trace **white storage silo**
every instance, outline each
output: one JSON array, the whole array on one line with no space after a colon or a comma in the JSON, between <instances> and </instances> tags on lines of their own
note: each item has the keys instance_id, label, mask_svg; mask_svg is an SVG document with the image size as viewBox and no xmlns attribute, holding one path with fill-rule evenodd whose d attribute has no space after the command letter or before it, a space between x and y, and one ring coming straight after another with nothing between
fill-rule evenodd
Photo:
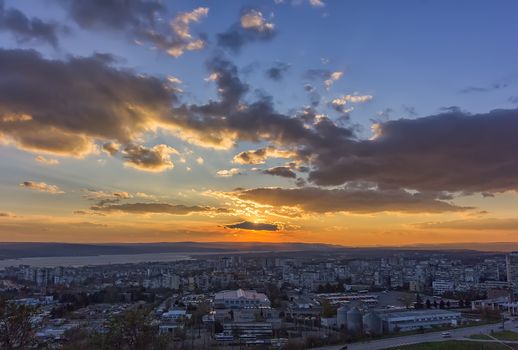
<instances>
[{"instance_id":1,"label":"white storage silo","mask_svg":"<svg viewBox=\"0 0 518 350\"><path fill-rule=\"evenodd\" d=\"M363 326L363 317L361 311L356 307L354 307L348 311L347 316L347 328L348 332L355 334L359 334L362 332Z\"/></svg>"},{"instance_id":2,"label":"white storage silo","mask_svg":"<svg viewBox=\"0 0 518 350\"><path fill-rule=\"evenodd\" d=\"M370 334L373 335L381 335L383 331L382 325L382 321L379 315L375 312L372 311L363 316L363 328L365 332Z\"/></svg>"},{"instance_id":3,"label":"white storage silo","mask_svg":"<svg viewBox=\"0 0 518 350\"><path fill-rule=\"evenodd\" d=\"M346 306L342 306L337 309L337 328L340 329L347 329L347 314L349 310L350 309Z\"/></svg>"}]
</instances>

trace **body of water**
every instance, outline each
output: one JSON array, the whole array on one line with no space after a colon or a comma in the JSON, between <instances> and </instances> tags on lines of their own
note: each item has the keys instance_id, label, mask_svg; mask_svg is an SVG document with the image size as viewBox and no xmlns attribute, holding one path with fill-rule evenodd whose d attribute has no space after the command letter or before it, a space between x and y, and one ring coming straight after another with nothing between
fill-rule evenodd
<instances>
[{"instance_id":1,"label":"body of water","mask_svg":"<svg viewBox=\"0 0 518 350\"><path fill-rule=\"evenodd\" d=\"M22 265L27 265L39 267L55 267L59 266L76 267L91 265L98 265L121 264L132 263L155 262L167 262L191 259L191 255L201 254L199 253L147 253L149 254L107 255L85 256L46 257L30 257L15 259L0 260L0 268Z\"/></svg>"}]
</instances>

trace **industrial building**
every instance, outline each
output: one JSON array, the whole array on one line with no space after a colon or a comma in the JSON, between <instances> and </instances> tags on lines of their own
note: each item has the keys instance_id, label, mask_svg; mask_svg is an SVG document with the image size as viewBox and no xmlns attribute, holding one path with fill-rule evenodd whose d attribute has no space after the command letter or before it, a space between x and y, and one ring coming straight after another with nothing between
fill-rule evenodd
<instances>
[{"instance_id":1,"label":"industrial building","mask_svg":"<svg viewBox=\"0 0 518 350\"><path fill-rule=\"evenodd\" d=\"M236 334L241 335L251 335L259 337L271 337L273 333L273 328L271 323L261 322L235 322L231 323L224 323L224 334L232 335Z\"/></svg>"},{"instance_id":2,"label":"industrial building","mask_svg":"<svg viewBox=\"0 0 518 350\"><path fill-rule=\"evenodd\" d=\"M406 331L410 331L422 328L426 329L435 326L452 326L456 325L460 322L461 316L459 312L437 309L439 310L430 310L408 311L396 312L380 313L379 315L382 320L384 330L390 333L398 331L404 332Z\"/></svg>"},{"instance_id":3,"label":"industrial building","mask_svg":"<svg viewBox=\"0 0 518 350\"><path fill-rule=\"evenodd\" d=\"M247 290L239 289L237 290L227 290L216 293L214 299L214 303L215 307L234 309L244 308L251 307L270 307L270 301L267 296L263 293L259 293L253 290Z\"/></svg>"}]
</instances>

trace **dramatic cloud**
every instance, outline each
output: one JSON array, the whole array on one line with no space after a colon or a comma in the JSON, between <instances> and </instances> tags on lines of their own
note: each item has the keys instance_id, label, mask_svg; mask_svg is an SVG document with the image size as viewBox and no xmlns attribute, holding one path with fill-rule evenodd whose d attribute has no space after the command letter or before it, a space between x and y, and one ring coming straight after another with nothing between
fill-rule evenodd
<instances>
[{"instance_id":1,"label":"dramatic cloud","mask_svg":"<svg viewBox=\"0 0 518 350\"><path fill-rule=\"evenodd\" d=\"M346 114L350 113L353 109L352 107L348 107L348 103L365 103L371 101L374 97L370 95L345 95L338 98L333 99L330 103L331 107L338 112Z\"/></svg>"},{"instance_id":2,"label":"dramatic cloud","mask_svg":"<svg viewBox=\"0 0 518 350\"><path fill-rule=\"evenodd\" d=\"M42 192L46 192L52 194L61 194L66 193L57 186L55 185L50 185L43 182L25 181L18 186L22 187L35 190Z\"/></svg>"},{"instance_id":3,"label":"dramatic cloud","mask_svg":"<svg viewBox=\"0 0 518 350\"><path fill-rule=\"evenodd\" d=\"M148 198L138 194L138 193L134 195L128 192L124 191L105 192L105 191L86 189L80 190L85 193L83 197L91 201L96 201L96 206L101 207L107 204L119 203L121 201L130 199L136 196L140 198Z\"/></svg>"},{"instance_id":4,"label":"dramatic cloud","mask_svg":"<svg viewBox=\"0 0 518 350\"><path fill-rule=\"evenodd\" d=\"M90 208L92 211L103 212L118 212L134 214L161 214L182 215L186 215L194 213L213 212L218 212L219 209L203 206L196 206L177 205L166 203L127 203L123 204L113 204L101 206L94 206Z\"/></svg>"},{"instance_id":5,"label":"dramatic cloud","mask_svg":"<svg viewBox=\"0 0 518 350\"><path fill-rule=\"evenodd\" d=\"M338 80L342 78L344 73L341 71L332 71L325 69L310 69L306 71L305 76L308 79L313 81L318 80L322 81L326 89L330 89L331 86Z\"/></svg>"},{"instance_id":6,"label":"dramatic cloud","mask_svg":"<svg viewBox=\"0 0 518 350\"><path fill-rule=\"evenodd\" d=\"M335 81L339 80L343 76L343 72L339 71L335 71L330 74L329 78L324 81L324 83L325 87L329 89L334 83Z\"/></svg>"},{"instance_id":7,"label":"dramatic cloud","mask_svg":"<svg viewBox=\"0 0 518 350\"><path fill-rule=\"evenodd\" d=\"M283 166L278 166L276 167L270 168L262 171L262 173L270 175L283 177L290 178L296 178L296 174L289 167Z\"/></svg>"},{"instance_id":8,"label":"dramatic cloud","mask_svg":"<svg viewBox=\"0 0 518 350\"><path fill-rule=\"evenodd\" d=\"M128 192L124 191L120 191L108 192L96 190L86 189L81 190L85 193L85 198L92 200L116 199L119 200L124 199L128 199L134 197Z\"/></svg>"},{"instance_id":9,"label":"dramatic cloud","mask_svg":"<svg viewBox=\"0 0 518 350\"><path fill-rule=\"evenodd\" d=\"M392 212L419 213L434 213L462 211L470 209L439 200L436 196L418 193L412 194L403 190L386 190L362 188L363 187L353 188L325 189L314 187L305 187L292 189L276 188L261 188L238 191L234 195L239 198L260 204L272 206L276 208L280 206L295 207L307 212L319 213L338 212L361 213Z\"/></svg>"},{"instance_id":10,"label":"dramatic cloud","mask_svg":"<svg viewBox=\"0 0 518 350\"><path fill-rule=\"evenodd\" d=\"M265 231L277 231L281 228L276 224L260 223L256 223L248 221L244 221L238 223L226 225L223 227L230 229L256 230L256 231L260 230Z\"/></svg>"},{"instance_id":11,"label":"dramatic cloud","mask_svg":"<svg viewBox=\"0 0 518 350\"><path fill-rule=\"evenodd\" d=\"M296 153L292 151L284 150L280 150L273 147L260 148L262 149L244 151L239 153L233 158L233 162L240 164L253 164L251 165L264 164L268 158L289 158L296 157Z\"/></svg>"},{"instance_id":12,"label":"dramatic cloud","mask_svg":"<svg viewBox=\"0 0 518 350\"><path fill-rule=\"evenodd\" d=\"M190 24L193 22L199 22L204 17L208 16L209 9L201 7L189 12L179 13L171 23L172 35L164 34L154 31L147 31L142 35L159 48L165 51L170 55L174 57L179 57L186 51L202 50L205 46L205 40L201 38L194 38L190 32Z\"/></svg>"},{"instance_id":13,"label":"dramatic cloud","mask_svg":"<svg viewBox=\"0 0 518 350\"><path fill-rule=\"evenodd\" d=\"M254 9L251 9L244 12L241 16L239 24L234 24L230 29L223 33L218 34L218 46L229 49L234 52L239 52L243 45L250 42L261 41L269 41L275 36L275 28L274 24L266 20L261 12Z\"/></svg>"},{"instance_id":14,"label":"dramatic cloud","mask_svg":"<svg viewBox=\"0 0 518 350\"><path fill-rule=\"evenodd\" d=\"M104 144L103 143L102 150L112 156L114 156L119 152L120 148L120 144L119 144L115 142L108 142Z\"/></svg>"},{"instance_id":15,"label":"dramatic cloud","mask_svg":"<svg viewBox=\"0 0 518 350\"><path fill-rule=\"evenodd\" d=\"M57 159L51 158L47 158L41 155L39 155L35 157L35 159L38 163L46 165L55 165L59 164L59 160Z\"/></svg>"},{"instance_id":16,"label":"dramatic cloud","mask_svg":"<svg viewBox=\"0 0 518 350\"><path fill-rule=\"evenodd\" d=\"M373 96L369 95L344 95L344 96L334 99L331 102L333 106L343 106L347 104L348 102L355 103L363 103L368 102L372 100Z\"/></svg>"},{"instance_id":17,"label":"dramatic cloud","mask_svg":"<svg viewBox=\"0 0 518 350\"><path fill-rule=\"evenodd\" d=\"M4 5L4 1L0 0L0 31L8 31L12 33L18 42L29 42L38 41L47 43L56 48L58 47L58 34L62 32L66 32L67 28L58 24L49 22L45 22L38 18L29 18L24 14L15 8L6 9Z\"/></svg>"},{"instance_id":18,"label":"dramatic cloud","mask_svg":"<svg viewBox=\"0 0 518 350\"><path fill-rule=\"evenodd\" d=\"M514 154L518 144L518 112L514 110L499 110L484 114L471 115L456 109L449 109L441 114L422 118L387 121L373 125L374 136L371 140L359 139L354 129L341 126L327 117L309 108L286 115L276 112L271 97L263 96L251 102L246 98L250 87L239 78L237 67L227 60L217 57L208 62L209 73L216 85L218 98L202 104L179 104L174 93L163 80L137 75L130 71L112 68L109 56L98 55L88 58L72 58L67 61L53 61L44 59L33 51L0 50L0 138L24 149L79 156L94 152L97 142L103 142L105 152L121 156L128 164L142 170L157 171L171 168L173 150L164 144L149 148L137 144L144 133L164 128L186 141L205 147L226 149L245 141L269 144L261 150L242 152L233 159L238 164L262 164L270 157L289 158L310 169L308 181L321 186L340 185L352 182L368 182L390 190L412 189L424 192L494 192L516 189L518 184L518 162ZM336 104L368 101L369 95L345 95Z\"/></svg>"},{"instance_id":19,"label":"dramatic cloud","mask_svg":"<svg viewBox=\"0 0 518 350\"><path fill-rule=\"evenodd\" d=\"M273 23L269 22L264 18L262 12L252 9L242 14L240 21L241 27L245 29L253 30L259 32L266 32L273 31L274 27Z\"/></svg>"},{"instance_id":20,"label":"dramatic cloud","mask_svg":"<svg viewBox=\"0 0 518 350\"><path fill-rule=\"evenodd\" d=\"M159 15L165 15L167 11L161 1L155 0L135 0L131 1L117 0L61 0L61 2L68 11L72 19L83 29L107 30L117 30L132 34L132 40L148 42L174 57L179 57L186 51L201 50L205 45L205 40L193 37L190 31L190 25L194 22L198 22L208 14L209 9L201 7L189 12L180 13L167 25L163 25L158 19Z\"/></svg>"},{"instance_id":21,"label":"dramatic cloud","mask_svg":"<svg viewBox=\"0 0 518 350\"><path fill-rule=\"evenodd\" d=\"M289 70L290 66L289 64L281 62L277 62L271 67L267 69L265 73L267 77L271 79L271 80L278 81L282 80L282 79L287 71Z\"/></svg>"},{"instance_id":22,"label":"dramatic cloud","mask_svg":"<svg viewBox=\"0 0 518 350\"><path fill-rule=\"evenodd\" d=\"M518 110L495 110L485 114L470 115L455 109L445 113L424 118L395 120L375 125L375 136L370 140L337 142L333 148L315 150L316 155L309 180L319 185L338 185L352 181L366 181L390 188L408 188L422 191L479 192L497 192L518 189L518 159L515 151L518 147Z\"/></svg>"},{"instance_id":23,"label":"dramatic cloud","mask_svg":"<svg viewBox=\"0 0 518 350\"><path fill-rule=\"evenodd\" d=\"M113 140L123 144L130 143L146 131L153 131L162 123L161 118L170 114L171 105L175 98L160 79L136 74L130 71L117 69L110 66L111 58L105 55L97 55L87 58L71 58L67 61L46 60L33 50L10 50L0 49L0 139L14 144L20 148L28 150L80 157L96 151L95 140Z\"/></svg>"},{"instance_id":24,"label":"dramatic cloud","mask_svg":"<svg viewBox=\"0 0 518 350\"><path fill-rule=\"evenodd\" d=\"M150 148L140 145L127 145L122 152L124 160L124 164L139 170L154 172L160 172L166 170L172 169L174 165L170 157L171 154L179 154L175 149L164 144L160 144Z\"/></svg>"},{"instance_id":25,"label":"dramatic cloud","mask_svg":"<svg viewBox=\"0 0 518 350\"><path fill-rule=\"evenodd\" d=\"M233 168L229 169L217 170L216 175L220 177L230 177L241 174L240 169L236 168Z\"/></svg>"},{"instance_id":26,"label":"dramatic cloud","mask_svg":"<svg viewBox=\"0 0 518 350\"><path fill-rule=\"evenodd\" d=\"M239 79L235 65L220 58L209 61L209 68L216 84L219 97L219 101L213 101L200 105L184 105L174 109L172 118L168 119L171 128L179 128L177 135L187 141L201 146L225 149L232 147L237 141L246 141L259 142L264 140L280 144L303 145L307 143L327 143L327 138L332 135L337 138L352 136L351 132L345 129L341 130L323 118L315 122L315 128L322 129L322 136L309 129L302 118L286 116L275 111L270 97L264 97L253 103L244 103L243 98L250 87Z\"/></svg>"}]
</instances>

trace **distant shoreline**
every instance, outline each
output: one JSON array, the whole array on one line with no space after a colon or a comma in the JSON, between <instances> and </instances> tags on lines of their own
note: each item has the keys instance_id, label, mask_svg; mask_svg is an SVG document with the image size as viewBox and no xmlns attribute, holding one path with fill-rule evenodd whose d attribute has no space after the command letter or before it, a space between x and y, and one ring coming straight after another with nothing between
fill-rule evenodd
<instances>
[{"instance_id":1,"label":"distant shoreline","mask_svg":"<svg viewBox=\"0 0 518 350\"><path fill-rule=\"evenodd\" d=\"M222 254L227 255L260 253L267 253L272 251L218 251L216 252L193 252L183 253L179 252L159 253L123 254L103 254L87 256L58 256L36 257L27 257L7 259L0 260L0 269L8 267L16 267L20 265L25 265L37 267L76 267L93 266L114 265L143 263L170 262L188 260L193 260L196 256L218 255Z\"/></svg>"}]
</instances>

